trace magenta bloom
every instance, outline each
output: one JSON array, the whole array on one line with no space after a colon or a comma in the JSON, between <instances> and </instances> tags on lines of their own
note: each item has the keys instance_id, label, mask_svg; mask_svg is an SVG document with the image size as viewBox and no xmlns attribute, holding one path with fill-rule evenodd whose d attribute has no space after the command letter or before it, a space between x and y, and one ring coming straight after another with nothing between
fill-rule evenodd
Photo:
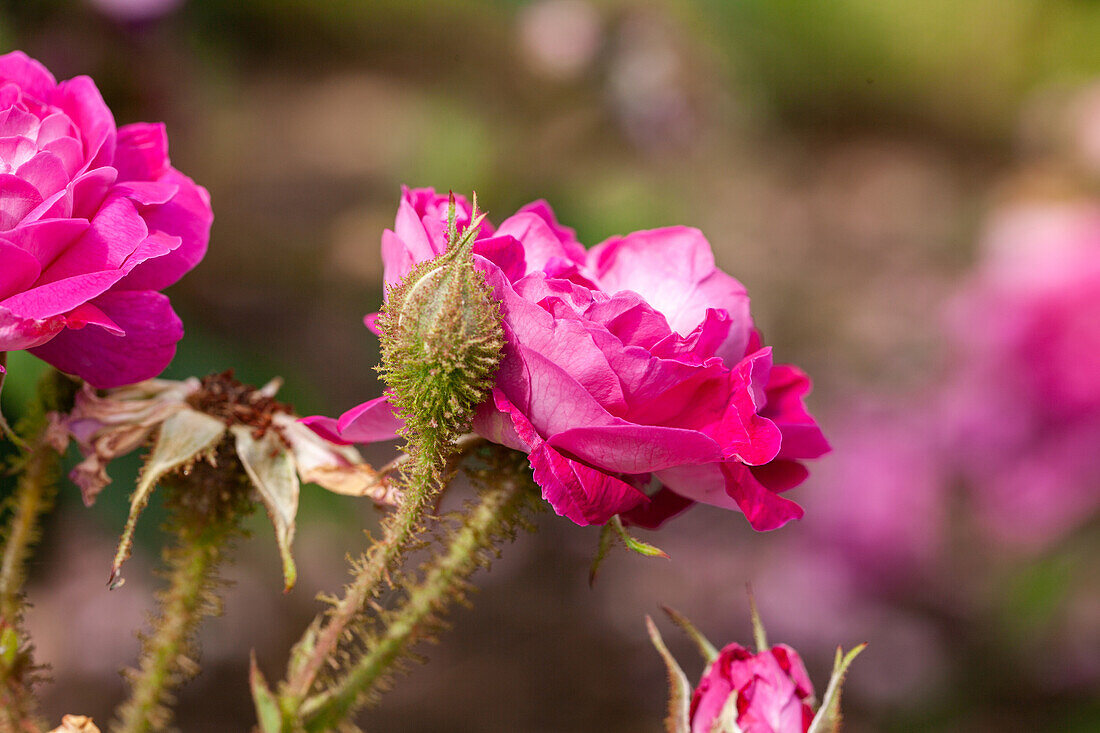
<instances>
[{"instance_id":1,"label":"magenta bloom","mask_svg":"<svg viewBox=\"0 0 1100 733\"><path fill-rule=\"evenodd\" d=\"M91 79L81 76L58 84L46 68L20 51L0 56L0 352L26 349L65 372L76 374L101 389L133 383L156 375L172 360L183 326L161 291L199 263L206 250L212 218L208 192L170 166L164 125L140 123L119 128Z\"/></svg>"},{"instance_id":2,"label":"magenta bloom","mask_svg":"<svg viewBox=\"0 0 1100 733\"><path fill-rule=\"evenodd\" d=\"M718 656L708 667L693 693L690 708L691 733L712 733L731 695L737 694L737 724L742 733L803 733L809 729L815 714L810 705L814 695L813 687L803 663L795 650L781 643L757 655L733 642L722 649Z\"/></svg>"},{"instance_id":3,"label":"magenta bloom","mask_svg":"<svg viewBox=\"0 0 1100 733\"><path fill-rule=\"evenodd\" d=\"M495 388L475 416L474 431L490 440L527 453L538 484L555 511L581 525L606 523L616 513L642 526L655 526L696 501L741 510L757 530L774 529L801 515L800 507L779 494L801 483L808 473L799 461L826 453L828 444L802 402L811 385L807 376L792 366L773 366L770 348L763 347L753 326L745 287L716 268L709 244L697 229L674 227L613 238L586 252L572 230L559 224L545 201L527 205L496 228L483 224L473 251L502 307L506 345ZM394 228L382 236L386 284L398 282L414 264L437 255L445 248L446 198L429 189L404 190ZM353 443L389 439L399 426L384 396L353 409L337 420L314 418L309 423L321 433ZM468 204L460 198L460 227L471 219ZM650 497L648 487L663 487Z\"/></svg>"},{"instance_id":4,"label":"magenta bloom","mask_svg":"<svg viewBox=\"0 0 1100 733\"><path fill-rule=\"evenodd\" d=\"M821 480L831 487L828 497L817 495L808 507L811 518L804 529L816 537L814 541L838 553L853 567L860 582L884 584L912 583L936 563L946 543L950 490L949 473L942 459L944 452L941 420L927 406L936 404L934 399L917 397L894 404L846 403L844 420L831 433L837 452L821 465Z\"/></svg>"},{"instance_id":5,"label":"magenta bloom","mask_svg":"<svg viewBox=\"0 0 1100 733\"><path fill-rule=\"evenodd\" d=\"M1015 204L993 217L984 241L983 259L953 311L958 359L946 393L946 421L952 432L952 457L972 488L982 521L998 536L1019 544L1039 546L1058 538L1091 518L1100 507L1100 327L1100 208L1082 202Z\"/></svg>"}]
</instances>

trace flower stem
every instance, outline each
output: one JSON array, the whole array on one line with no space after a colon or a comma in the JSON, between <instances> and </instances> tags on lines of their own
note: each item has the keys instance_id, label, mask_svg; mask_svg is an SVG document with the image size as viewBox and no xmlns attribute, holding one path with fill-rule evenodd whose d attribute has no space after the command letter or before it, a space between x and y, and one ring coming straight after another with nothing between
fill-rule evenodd
<instances>
[{"instance_id":1,"label":"flower stem","mask_svg":"<svg viewBox=\"0 0 1100 733\"><path fill-rule=\"evenodd\" d=\"M49 370L40 381L35 401L17 427L22 438L18 443L22 451L15 468L18 478L14 494L9 501L11 515L3 533L3 546L0 561L0 731L38 731L35 715L36 703L31 692L39 668L33 663L32 648L22 628L25 599L23 589L26 578L26 564L40 535L39 521L52 508L56 496L61 456L46 442L46 411L56 406L55 371Z\"/></svg>"},{"instance_id":2,"label":"flower stem","mask_svg":"<svg viewBox=\"0 0 1100 733\"><path fill-rule=\"evenodd\" d=\"M349 626L354 623L391 570L397 565L403 552L420 532L424 518L432 506L441 488L437 472L423 461L404 456L381 470L385 473L400 467L405 469L404 493L402 503L383 522L381 539L372 545L356 565L352 582L347 587L344 595L329 612L322 625L318 618L298 643L291 655L291 668L282 689L282 706L291 718L296 717L295 712L309 693L319 673L334 655ZM456 459L484 442L479 436L466 435L455 443Z\"/></svg>"},{"instance_id":3,"label":"flower stem","mask_svg":"<svg viewBox=\"0 0 1100 733\"><path fill-rule=\"evenodd\" d=\"M22 587L26 577L25 564L40 533L38 524L41 517L52 508L56 494L59 471L59 456L43 439L42 430L46 422L42 419L36 420L42 426L29 441L29 447L20 467L20 474L12 501L12 513L5 535L2 560L0 564L0 620L16 624L22 613Z\"/></svg>"},{"instance_id":4,"label":"flower stem","mask_svg":"<svg viewBox=\"0 0 1100 733\"><path fill-rule=\"evenodd\" d=\"M452 534L446 551L427 564L421 582L405 591L405 602L383 618L384 627L379 636L369 641L365 653L353 662L351 669L333 688L306 701L301 710L305 731L331 731L360 705L365 697L415 641L433 628L437 615L450 601L462 596L466 588L465 580L480 566L489 563L486 554L502 536L509 533L520 518L520 511L528 496L526 480L516 476L498 475L483 493L480 502L463 517L460 525Z\"/></svg>"},{"instance_id":5,"label":"flower stem","mask_svg":"<svg viewBox=\"0 0 1100 733\"><path fill-rule=\"evenodd\" d=\"M178 475L168 482L170 518L165 528L175 536L175 545L163 551L169 587L157 594L160 608L151 633L142 636L142 652L138 669L126 672L131 686L130 698L118 708L118 723L111 729L117 733L147 733L164 729L171 720L171 712L167 706L173 690L198 673L195 659L194 637L203 618L220 615L223 606L215 591L220 584L216 570L231 548L234 539L242 534L241 522L251 511L247 481L227 454L212 464L198 462L188 475Z\"/></svg>"}]
</instances>

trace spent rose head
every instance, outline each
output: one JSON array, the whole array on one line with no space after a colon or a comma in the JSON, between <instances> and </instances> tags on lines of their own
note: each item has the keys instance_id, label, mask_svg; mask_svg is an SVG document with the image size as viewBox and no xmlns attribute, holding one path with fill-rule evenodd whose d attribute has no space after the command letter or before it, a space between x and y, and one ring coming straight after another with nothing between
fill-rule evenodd
<instances>
[{"instance_id":1,"label":"spent rose head","mask_svg":"<svg viewBox=\"0 0 1100 733\"><path fill-rule=\"evenodd\" d=\"M170 362L184 330L162 290L194 267L206 252L212 217L208 192L171 166L164 125L139 123L118 127L93 81L84 75L59 83L43 65L18 51L0 56L0 353L25 349L63 371L77 375L99 388L131 384L156 375Z\"/></svg>"},{"instance_id":2,"label":"spent rose head","mask_svg":"<svg viewBox=\"0 0 1100 733\"><path fill-rule=\"evenodd\" d=\"M629 523L653 528L697 501L742 511L757 530L773 529L801 516L801 508L781 494L808 476L802 461L823 455L830 447L803 402L811 380L795 367L776 364L753 324L745 286L716 267L711 247L700 230L674 226L615 237L587 251L571 229L560 224L545 201L527 205L496 227L483 220L471 250L501 308L505 347L490 395L478 408L471 427L485 439L528 453L535 481L555 511L581 525L604 524L617 514ZM419 263L440 255L446 247L448 197L427 189L403 189L394 227L381 237L386 283L392 289ZM308 423L321 434L349 442L389 440L401 426L387 395L355 407L337 419L314 417ZM459 196L456 217L460 229L473 215L469 204ZM376 318L367 315L366 324L377 332Z\"/></svg>"}]
</instances>

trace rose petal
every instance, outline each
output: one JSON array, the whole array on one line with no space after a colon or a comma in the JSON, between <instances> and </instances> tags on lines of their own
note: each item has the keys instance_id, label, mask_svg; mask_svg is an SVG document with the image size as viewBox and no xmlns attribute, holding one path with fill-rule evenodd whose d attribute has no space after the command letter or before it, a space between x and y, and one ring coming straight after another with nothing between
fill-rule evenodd
<instances>
[{"instance_id":1,"label":"rose petal","mask_svg":"<svg viewBox=\"0 0 1100 733\"><path fill-rule=\"evenodd\" d=\"M0 79L16 83L19 87L40 100L46 100L52 90L56 85L56 81L52 74L39 62L31 58L21 51L13 51L0 56Z\"/></svg>"},{"instance_id":2,"label":"rose petal","mask_svg":"<svg viewBox=\"0 0 1100 733\"><path fill-rule=\"evenodd\" d=\"M119 174L119 181L157 181L168 172L170 167L166 129L163 123L134 123L118 128L117 146L113 163Z\"/></svg>"},{"instance_id":3,"label":"rose petal","mask_svg":"<svg viewBox=\"0 0 1100 733\"><path fill-rule=\"evenodd\" d=\"M43 198L37 189L30 183L12 174L0 174L0 232L8 231L15 227L42 202Z\"/></svg>"},{"instance_id":4,"label":"rose petal","mask_svg":"<svg viewBox=\"0 0 1100 733\"><path fill-rule=\"evenodd\" d=\"M92 272L122 269L125 262L149 235L149 229L131 200L122 196L112 196L98 212L87 231L58 257L43 273L43 282L49 282Z\"/></svg>"},{"instance_id":5,"label":"rose petal","mask_svg":"<svg viewBox=\"0 0 1100 733\"><path fill-rule=\"evenodd\" d=\"M707 309L725 310L733 322L726 340L717 352L729 366L737 362L745 352L752 323L747 292L741 283L716 268L710 245L699 230L686 227L669 228L636 232L627 236L609 239L588 252L588 262L603 289L609 293L630 290L640 294L648 303L666 316L672 329L685 337L704 321Z\"/></svg>"},{"instance_id":6,"label":"rose petal","mask_svg":"<svg viewBox=\"0 0 1100 733\"><path fill-rule=\"evenodd\" d=\"M11 296L0 303L21 318L41 319L59 316L88 301L106 292L121 279L124 273L118 270L112 270L78 275L28 289Z\"/></svg>"},{"instance_id":7,"label":"rose petal","mask_svg":"<svg viewBox=\"0 0 1100 733\"><path fill-rule=\"evenodd\" d=\"M183 335L182 323L171 307L166 295L150 291L109 292L96 298L94 304L123 329L125 335L115 335L101 328L89 328L65 331L47 343L32 350L35 355L64 372L78 375L98 388L108 388L131 384L156 376L168 365L175 353L176 345Z\"/></svg>"},{"instance_id":8,"label":"rose petal","mask_svg":"<svg viewBox=\"0 0 1100 733\"><path fill-rule=\"evenodd\" d=\"M0 240L0 260L3 264L0 268L0 301L29 287L36 281L41 272L39 261L31 254L14 244L4 240Z\"/></svg>"},{"instance_id":9,"label":"rose petal","mask_svg":"<svg viewBox=\"0 0 1100 733\"><path fill-rule=\"evenodd\" d=\"M687 464L708 463L723 459L721 448L713 439L697 431L677 428L619 423L618 424L571 428L551 435L547 441L556 448L565 451L591 464L612 472L634 474L658 471Z\"/></svg>"},{"instance_id":10,"label":"rose petal","mask_svg":"<svg viewBox=\"0 0 1100 733\"><path fill-rule=\"evenodd\" d=\"M575 241L572 248L565 245L543 218L534 213L518 213L502 222L494 236L511 236L522 244L528 272L539 271L544 269L548 261L555 258L573 261L579 264L584 263L584 252L583 248L578 251Z\"/></svg>"},{"instance_id":11,"label":"rose petal","mask_svg":"<svg viewBox=\"0 0 1100 733\"><path fill-rule=\"evenodd\" d=\"M161 183L177 186L178 190L175 196L163 205L152 207L142 213L149 230L162 232L167 235L180 238L180 245L164 256L149 260L136 267L127 277L123 287L132 290L160 290L175 283L201 261L207 250L213 217L209 193L186 176L173 169L162 179Z\"/></svg>"},{"instance_id":12,"label":"rose petal","mask_svg":"<svg viewBox=\"0 0 1100 733\"><path fill-rule=\"evenodd\" d=\"M68 115L82 132L85 158L91 168L109 164L113 158L115 149L116 129L114 117L91 78L84 76L78 76L58 84L52 95L51 101Z\"/></svg>"},{"instance_id":13,"label":"rose petal","mask_svg":"<svg viewBox=\"0 0 1100 733\"><path fill-rule=\"evenodd\" d=\"M303 417L302 422L326 439L340 444L369 443L396 439L398 430L405 424L396 416L387 396L383 395L348 410L337 420L321 416Z\"/></svg>"},{"instance_id":14,"label":"rose petal","mask_svg":"<svg viewBox=\"0 0 1100 733\"><path fill-rule=\"evenodd\" d=\"M551 505L555 512L570 519L580 526L592 524L604 524L616 514L627 511L645 502L647 498L642 492L621 480L573 460L567 459L543 441L529 455L534 480L542 489L543 496Z\"/></svg>"},{"instance_id":15,"label":"rose petal","mask_svg":"<svg viewBox=\"0 0 1100 733\"><path fill-rule=\"evenodd\" d=\"M676 516L692 506L696 502L678 494L666 487L661 487L650 499L649 503L635 508L623 514L622 518L627 525L638 526L647 529L657 529L670 519Z\"/></svg>"}]
</instances>

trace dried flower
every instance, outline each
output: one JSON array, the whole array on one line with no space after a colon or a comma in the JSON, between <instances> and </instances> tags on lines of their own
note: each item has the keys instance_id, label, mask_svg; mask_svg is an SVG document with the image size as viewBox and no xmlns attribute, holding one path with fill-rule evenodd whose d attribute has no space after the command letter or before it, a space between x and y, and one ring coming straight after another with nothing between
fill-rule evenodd
<instances>
[{"instance_id":1,"label":"dried flower","mask_svg":"<svg viewBox=\"0 0 1100 733\"><path fill-rule=\"evenodd\" d=\"M281 383L277 379L260 389L249 388L226 372L200 380L192 378L183 381L153 380L99 394L87 385L78 393L73 410L65 415L52 413L48 436L55 448L63 451L72 438L85 458L71 474L89 506L109 480L106 470L108 463L156 437L131 500L130 513L112 569L111 583L118 585L120 566L129 555L135 523L158 482L175 474L186 474L201 460L216 466L218 455L235 456L237 465L226 470L243 470L265 506L275 528L288 589L294 584L295 568L289 551L294 536L300 481L312 482L340 494L369 497L379 504L396 503L395 489L366 463L354 448L332 443L298 422L290 407L273 399ZM233 450L218 452L228 443Z\"/></svg>"}]
</instances>

